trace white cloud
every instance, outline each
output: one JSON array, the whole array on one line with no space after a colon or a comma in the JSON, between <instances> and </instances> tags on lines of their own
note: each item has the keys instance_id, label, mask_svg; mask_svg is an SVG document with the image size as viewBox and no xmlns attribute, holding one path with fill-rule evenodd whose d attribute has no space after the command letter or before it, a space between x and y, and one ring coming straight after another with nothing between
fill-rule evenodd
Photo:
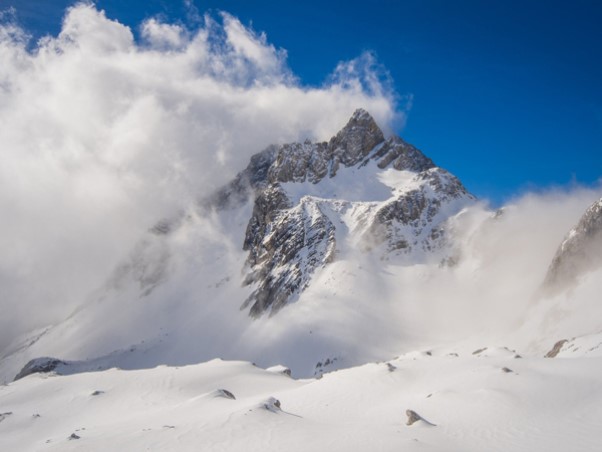
<instances>
[{"instance_id":1,"label":"white cloud","mask_svg":"<svg viewBox=\"0 0 602 452\"><path fill-rule=\"evenodd\" d=\"M0 344L22 329L58 320L104 279L117 260L126 254L139 234L155 222L229 179L245 166L250 156L271 143L312 138L327 139L340 129L357 106L368 109L386 130L397 116L394 93L366 68L361 72L339 70L329 83L319 88L302 87L286 65L286 53L269 43L266 36L243 26L236 18L224 13L219 22L206 16L197 31L151 19L141 25L142 42L136 41L131 30L88 4L79 4L67 11L60 34L43 38L33 50L28 49L27 34L4 17L0 29L0 204L3 220L0 225L0 278L1 284L0 311L13 313L0 321Z\"/></svg>"},{"instance_id":2,"label":"white cloud","mask_svg":"<svg viewBox=\"0 0 602 452\"><path fill-rule=\"evenodd\" d=\"M141 31L143 36L150 44L152 48L165 49L179 49L186 44L187 32L183 27L179 25L162 23L155 19L151 18L142 24Z\"/></svg>"}]
</instances>

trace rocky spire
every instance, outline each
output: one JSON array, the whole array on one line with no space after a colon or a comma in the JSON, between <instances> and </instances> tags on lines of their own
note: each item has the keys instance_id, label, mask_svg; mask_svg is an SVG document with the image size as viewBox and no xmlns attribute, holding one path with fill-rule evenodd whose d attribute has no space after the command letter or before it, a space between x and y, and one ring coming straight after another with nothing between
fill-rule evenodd
<instances>
[{"instance_id":1,"label":"rocky spire","mask_svg":"<svg viewBox=\"0 0 602 452\"><path fill-rule=\"evenodd\" d=\"M384 141L384 135L370 114L365 109L357 109L353 114L344 128L334 137L329 141L329 148L333 153L334 157L341 163L346 166L351 166L358 163L377 145Z\"/></svg>"}]
</instances>

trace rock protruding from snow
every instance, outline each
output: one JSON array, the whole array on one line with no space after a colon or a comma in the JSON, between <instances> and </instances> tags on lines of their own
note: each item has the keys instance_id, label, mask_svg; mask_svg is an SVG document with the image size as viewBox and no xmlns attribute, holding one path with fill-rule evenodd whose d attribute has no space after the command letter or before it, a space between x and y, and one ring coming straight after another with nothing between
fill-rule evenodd
<instances>
[{"instance_id":1,"label":"rock protruding from snow","mask_svg":"<svg viewBox=\"0 0 602 452\"><path fill-rule=\"evenodd\" d=\"M67 365L67 363L58 359L49 357L43 357L30 360L14 378L15 381L35 373L46 373L54 371L58 367L63 365Z\"/></svg>"},{"instance_id":2,"label":"rock protruding from snow","mask_svg":"<svg viewBox=\"0 0 602 452\"><path fill-rule=\"evenodd\" d=\"M428 252L440 248L443 244L444 231L433 222L441 212L443 207L455 201L471 197L457 178L441 168L430 168L419 173L416 177L418 183L415 188L401 194L381 206L372 220L371 226L367 229L365 242L369 248L386 243L388 251L402 250L406 252L411 252L413 248Z\"/></svg>"},{"instance_id":3,"label":"rock protruding from snow","mask_svg":"<svg viewBox=\"0 0 602 452\"><path fill-rule=\"evenodd\" d=\"M263 408L271 412L277 413L281 411L281 402L277 399L273 397L269 397L264 403L263 401L262 408Z\"/></svg>"},{"instance_id":4,"label":"rock protruding from snow","mask_svg":"<svg viewBox=\"0 0 602 452\"><path fill-rule=\"evenodd\" d=\"M545 356L545 358L555 358L559 353L562 349L564 345L569 341L565 339L556 342L553 347Z\"/></svg>"},{"instance_id":5,"label":"rock protruding from snow","mask_svg":"<svg viewBox=\"0 0 602 452\"><path fill-rule=\"evenodd\" d=\"M228 390L224 389L219 389L215 391L215 397L221 397L233 400L236 400L236 398L233 393Z\"/></svg>"},{"instance_id":6,"label":"rock protruding from snow","mask_svg":"<svg viewBox=\"0 0 602 452\"><path fill-rule=\"evenodd\" d=\"M406 425L410 426L417 422L421 421L428 425L432 426L436 425L428 421L421 416L419 414L412 410L408 409L407 411L406 409L407 420Z\"/></svg>"},{"instance_id":7,"label":"rock protruding from snow","mask_svg":"<svg viewBox=\"0 0 602 452\"><path fill-rule=\"evenodd\" d=\"M285 366L281 365L277 365L268 368L265 370L272 373L285 375L289 377L293 376L292 375L291 369Z\"/></svg>"},{"instance_id":8,"label":"rock protruding from snow","mask_svg":"<svg viewBox=\"0 0 602 452\"><path fill-rule=\"evenodd\" d=\"M583 274L596 269L602 266L602 198L589 207L576 225L568 234L558 249L552 261L545 278L544 287L550 290L557 290L571 285Z\"/></svg>"}]
</instances>

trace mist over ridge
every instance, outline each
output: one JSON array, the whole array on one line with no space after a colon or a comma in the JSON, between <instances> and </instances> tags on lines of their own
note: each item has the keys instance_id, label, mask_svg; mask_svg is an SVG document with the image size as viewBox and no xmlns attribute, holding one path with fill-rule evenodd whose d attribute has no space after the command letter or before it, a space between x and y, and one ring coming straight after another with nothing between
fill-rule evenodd
<instances>
[{"instance_id":1,"label":"mist over ridge","mask_svg":"<svg viewBox=\"0 0 602 452\"><path fill-rule=\"evenodd\" d=\"M60 35L43 39L30 50L25 33L8 19L0 29L0 51L7 64L0 67L0 143L0 205L6 217L0 226L0 281L4 290L0 308L11 315L1 318L0 349L12 354L32 330L57 326L54 341L38 351L76 360L105 355L144 341L158 357L132 365L157 365L163 357L173 357L173 365L217 357L257 360L268 366L284 359L298 348L297 368L307 373L319 353L348 365L386 357L408 348L488 334L494 340L522 330L513 341L541 352L538 320L526 316L533 310L548 311L538 292L558 245L591 203L600 198L600 188L575 187L520 194L498 216L484 200L452 214L447 222L454 251L453 265L440 265L439 257L416 264L349 247L349 252L316 273L311 286L276 316L251 321L239 308L251 289L241 285L246 257L241 245L252 205L223 215L198 209L197 201L232 180L253 155L272 144L330 140L359 106L371 114L387 136L407 115L407 104L378 75L380 68L370 52L340 64L322 88L303 87L286 64L286 52L269 43L266 36L246 27L226 12L217 18L207 16L198 31L151 18L141 26L142 41L136 41L130 29L89 5L77 5L67 12ZM560 305L588 306L598 273L587 276L585 285L552 301L550 310ZM182 226L165 239L146 233L159 220L183 217ZM560 322L550 334L590 334L602 327L593 318L586 327ZM190 348L192 339L204 344L203 348ZM168 330L172 342L158 337ZM536 325L530 333L524 323ZM97 319L111 319L107 326Z\"/></svg>"}]
</instances>

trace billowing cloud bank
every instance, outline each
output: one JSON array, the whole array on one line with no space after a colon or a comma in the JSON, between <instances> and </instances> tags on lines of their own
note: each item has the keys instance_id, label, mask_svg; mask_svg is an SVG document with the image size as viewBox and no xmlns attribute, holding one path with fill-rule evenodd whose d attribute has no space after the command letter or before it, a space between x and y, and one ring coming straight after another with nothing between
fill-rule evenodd
<instances>
[{"instance_id":1,"label":"billowing cloud bank","mask_svg":"<svg viewBox=\"0 0 602 452\"><path fill-rule=\"evenodd\" d=\"M236 18L224 13L218 18L205 17L200 28L194 30L152 19L141 25L141 38L137 42L131 30L90 5L81 4L68 10L59 36L44 38L30 50L27 35L6 14L0 27L0 207L3 219L0 225L0 309L3 313L0 322L0 344L19 329L14 320L19 317L28 327L36 323L23 320L34 317L52 321L68 312L127 252L133 240L150 225L227 180L247 164L249 156L271 143L306 139L329 139L345 122L356 107L365 107L385 128L404 117L396 111L394 94L375 72L375 60L369 53L339 65L325 86L314 88L302 87L286 64L286 52L271 45L265 36L243 26Z\"/></svg>"}]
</instances>

